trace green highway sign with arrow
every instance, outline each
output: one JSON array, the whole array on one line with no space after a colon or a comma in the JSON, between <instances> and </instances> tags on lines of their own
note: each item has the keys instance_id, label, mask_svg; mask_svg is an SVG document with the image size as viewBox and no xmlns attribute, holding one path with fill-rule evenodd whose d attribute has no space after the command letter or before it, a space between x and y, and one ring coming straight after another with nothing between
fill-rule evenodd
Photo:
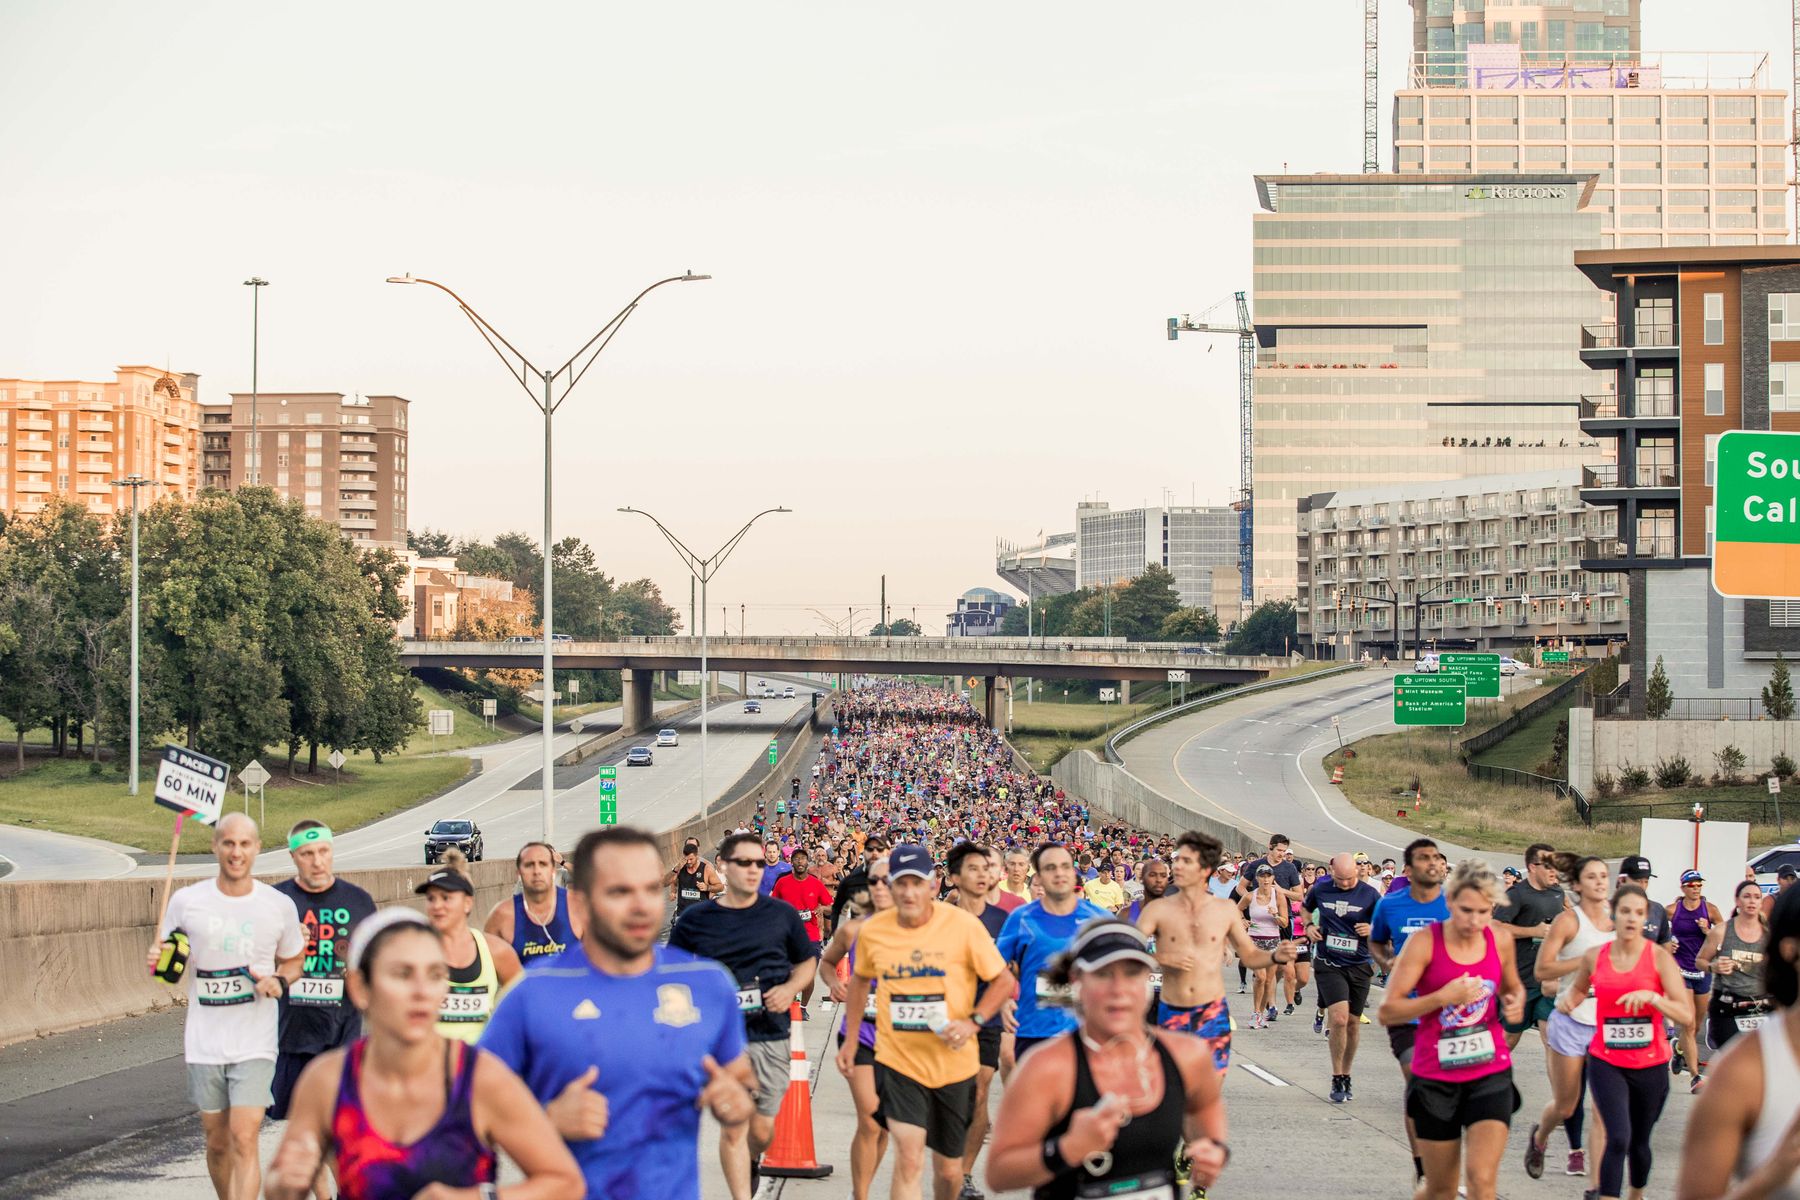
<instances>
[{"instance_id":1,"label":"green highway sign with arrow","mask_svg":"<svg viewBox=\"0 0 1800 1200\"><path fill-rule=\"evenodd\" d=\"M1497 698L1501 695L1500 682L1500 654L1494 653L1441 652L1439 656L1440 673L1460 676L1465 680L1468 698Z\"/></svg>"},{"instance_id":2,"label":"green highway sign with arrow","mask_svg":"<svg viewBox=\"0 0 1800 1200\"><path fill-rule=\"evenodd\" d=\"M1437 674L1397 674L1394 678L1393 705L1393 721L1398 726L1461 726L1466 724L1467 687L1461 675Z\"/></svg>"}]
</instances>

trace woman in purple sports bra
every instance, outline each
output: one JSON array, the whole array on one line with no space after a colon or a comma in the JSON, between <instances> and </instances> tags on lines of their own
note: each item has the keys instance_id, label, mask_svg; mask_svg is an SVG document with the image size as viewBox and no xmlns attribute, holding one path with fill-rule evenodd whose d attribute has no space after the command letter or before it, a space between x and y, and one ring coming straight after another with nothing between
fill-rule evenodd
<instances>
[{"instance_id":1,"label":"woman in purple sports bra","mask_svg":"<svg viewBox=\"0 0 1800 1200\"><path fill-rule=\"evenodd\" d=\"M474 1047L445 1039L437 1031L438 1010L447 988L448 970L437 934L415 910L390 907L363 921L350 941L348 983L350 998L363 1013L365 1036L345 1049L321 1055L306 1068L295 1089L288 1127L270 1168L266 1194L272 1200L306 1200L321 1169L330 1168L341 1200L433 1200L474 1193L486 1200L496 1196L496 1147L524 1171L525 1181L507 1186L506 1200L577 1200L586 1188L578 1167L552 1122L522 1083L502 1062Z\"/></svg>"}]
</instances>

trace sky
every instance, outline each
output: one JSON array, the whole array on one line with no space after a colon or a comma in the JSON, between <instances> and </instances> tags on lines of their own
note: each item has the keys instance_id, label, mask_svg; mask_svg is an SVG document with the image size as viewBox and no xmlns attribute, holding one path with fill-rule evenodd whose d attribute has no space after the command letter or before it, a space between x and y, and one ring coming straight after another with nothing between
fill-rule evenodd
<instances>
[{"instance_id":1,"label":"sky","mask_svg":"<svg viewBox=\"0 0 1800 1200\"><path fill-rule=\"evenodd\" d=\"M402 395L412 401L410 523L473 537L542 529L543 421L533 403L441 292L383 284L403 272L447 283L538 365L559 366L646 284L690 270L715 276L651 294L556 413L555 535L583 537L618 578L652 577L685 613L687 573L651 525L616 508L648 509L704 556L761 508L791 507L758 523L709 586L712 631L823 632L822 617L870 622L885 574L890 611L936 632L964 589L994 586L994 540L1072 529L1075 503L1228 503L1237 484L1235 355L1231 338L1165 340L1164 319L1183 312L1231 323L1230 293L1249 287L1253 173L1361 169L1361 5L1352 0L1164 4L420 3L274 5L6 0L0 13L0 376L108 379L115 364L150 363L200 374L203 400L250 389L250 275L261 275L260 389ZM1772 84L1788 88L1789 0L1645 0L1644 48L1767 51ZM1382 0L1382 163L1391 161L1389 93L1402 82L1412 31L1407 0Z\"/></svg>"}]
</instances>

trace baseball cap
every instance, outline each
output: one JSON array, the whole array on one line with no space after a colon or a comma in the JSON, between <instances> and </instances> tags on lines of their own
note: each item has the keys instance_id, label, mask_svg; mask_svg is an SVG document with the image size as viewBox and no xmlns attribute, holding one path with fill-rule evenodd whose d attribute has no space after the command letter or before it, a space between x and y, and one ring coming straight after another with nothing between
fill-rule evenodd
<instances>
[{"instance_id":1,"label":"baseball cap","mask_svg":"<svg viewBox=\"0 0 1800 1200\"><path fill-rule=\"evenodd\" d=\"M1800 871L1797 871L1795 867L1788 865L1780 868L1777 873L1777 880L1800 878Z\"/></svg>"},{"instance_id":2,"label":"baseball cap","mask_svg":"<svg viewBox=\"0 0 1800 1200\"><path fill-rule=\"evenodd\" d=\"M1680 878L1680 884L1684 886L1693 883L1704 882L1705 878L1701 871L1693 869L1682 871Z\"/></svg>"},{"instance_id":3,"label":"baseball cap","mask_svg":"<svg viewBox=\"0 0 1800 1200\"><path fill-rule=\"evenodd\" d=\"M1079 928L1070 943L1069 950L1075 965L1084 971L1093 971L1119 961L1137 961L1151 970L1157 969L1155 959L1149 949L1147 937L1133 925L1114 917L1093 918Z\"/></svg>"},{"instance_id":4,"label":"baseball cap","mask_svg":"<svg viewBox=\"0 0 1800 1200\"><path fill-rule=\"evenodd\" d=\"M458 871L450 870L440 870L433 873L413 890L415 895L422 895L432 888L437 888L448 891L462 893L473 897L474 889L468 878Z\"/></svg>"},{"instance_id":5,"label":"baseball cap","mask_svg":"<svg viewBox=\"0 0 1800 1200\"><path fill-rule=\"evenodd\" d=\"M910 875L926 879L933 879L933 863L930 855L925 848L916 844L903 843L894 847L889 856L889 878L891 882Z\"/></svg>"},{"instance_id":6,"label":"baseball cap","mask_svg":"<svg viewBox=\"0 0 1800 1200\"><path fill-rule=\"evenodd\" d=\"M1516 879L1522 878L1522 873L1518 868L1511 866L1507 866L1502 870L1502 875Z\"/></svg>"},{"instance_id":7,"label":"baseball cap","mask_svg":"<svg viewBox=\"0 0 1800 1200\"><path fill-rule=\"evenodd\" d=\"M1651 861L1647 857L1640 855L1625 856L1621 863L1620 870L1621 874L1634 879L1640 879L1654 878Z\"/></svg>"}]
</instances>

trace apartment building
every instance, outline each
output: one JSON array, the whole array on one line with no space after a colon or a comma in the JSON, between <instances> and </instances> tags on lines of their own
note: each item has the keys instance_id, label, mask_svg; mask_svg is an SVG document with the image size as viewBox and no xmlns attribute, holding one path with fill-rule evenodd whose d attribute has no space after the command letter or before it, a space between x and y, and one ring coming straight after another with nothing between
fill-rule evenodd
<instances>
[{"instance_id":1,"label":"apartment building","mask_svg":"<svg viewBox=\"0 0 1800 1200\"><path fill-rule=\"evenodd\" d=\"M335 522L353 542L401 548L406 543L408 478L408 400L395 396L347 396L342 393L261 393L255 400L247 393L233 393L228 404L207 407L203 417L205 486L222 490L257 483L302 502L310 515Z\"/></svg>"},{"instance_id":2,"label":"apartment building","mask_svg":"<svg viewBox=\"0 0 1800 1200\"><path fill-rule=\"evenodd\" d=\"M141 505L163 498L192 499L200 485L198 376L142 365L118 366L112 381L0 379L0 510L10 514L35 514L53 497L76 503L99 515L119 509L121 496L111 481L135 474L153 482L139 497Z\"/></svg>"},{"instance_id":3,"label":"apartment building","mask_svg":"<svg viewBox=\"0 0 1800 1200\"><path fill-rule=\"evenodd\" d=\"M1583 567L1624 575L1630 600L1633 703L1639 704L1651 664L1661 655L1676 696L1699 699L1757 698L1775 653L1800 654L1800 604L1720 597L1711 587L1714 451L1719 435L1733 429L1800 431L1800 247L1585 251L1574 260L1595 287L1615 303L1616 319L1581 326L1581 355L1595 378L1580 406L1582 429L1608 448L1584 473L1584 498L1615 510L1615 534L1587 546Z\"/></svg>"},{"instance_id":4,"label":"apartment building","mask_svg":"<svg viewBox=\"0 0 1800 1200\"><path fill-rule=\"evenodd\" d=\"M484 620L514 623L521 632L535 630L534 601L528 594L516 593L512 581L473 574L457 567L455 558L413 558L407 553L410 569L410 607L397 632L401 638L437 639L454 637L460 628Z\"/></svg>"},{"instance_id":5,"label":"apartment building","mask_svg":"<svg viewBox=\"0 0 1800 1200\"><path fill-rule=\"evenodd\" d=\"M1521 651L1534 646L1613 645L1627 634L1627 608L1617 571L1584 569L1581 560L1595 540L1614 537L1616 513L1583 501L1581 470L1568 469L1319 494L1299 504L1297 617L1299 637L1317 658L1353 659L1368 654L1396 658L1425 649Z\"/></svg>"},{"instance_id":6,"label":"apartment building","mask_svg":"<svg viewBox=\"0 0 1800 1200\"><path fill-rule=\"evenodd\" d=\"M1597 458L1600 444L1579 431L1576 399L1591 382L1569 327L1606 320L1611 307L1572 266L1575 251L1599 245L1599 217L1587 210L1592 175L1471 175L1258 175L1259 212L1254 217L1254 321L1258 336L1254 407L1255 598L1258 602L1296 596L1296 504L1324 492L1376 490L1395 484L1573 468Z\"/></svg>"},{"instance_id":7,"label":"apartment building","mask_svg":"<svg viewBox=\"0 0 1800 1200\"><path fill-rule=\"evenodd\" d=\"M1078 587L1098 587L1129 582L1153 562L1171 571L1182 606L1214 607L1223 585L1237 586L1238 513L1228 506L1168 506L1113 510L1107 502L1085 502L1077 506L1075 565Z\"/></svg>"}]
</instances>

